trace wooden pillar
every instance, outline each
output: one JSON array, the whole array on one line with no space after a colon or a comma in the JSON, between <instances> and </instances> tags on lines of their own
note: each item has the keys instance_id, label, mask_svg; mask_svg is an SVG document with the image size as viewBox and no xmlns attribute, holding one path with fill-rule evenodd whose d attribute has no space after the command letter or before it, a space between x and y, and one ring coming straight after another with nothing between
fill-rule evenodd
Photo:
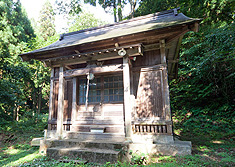
<instances>
[{"instance_id":1,"label":"wooden pillar","mask_svg":"<svg viewBox=\"0 0 235 167\"><path fill-rule=\"evenodd\" d=\"M160 40L160 46L161 60L161 64L166 64L166 60L165 47L165 40L163 39L164 40Z\"/></svg>"},{"instance_id":2,"label":"wooden pillar","mask_svg":"<svg viewBox=\"0 0 235 167\"><path fill-rule=\"evenodd\" d=\"M169 93L168 76L166 60L165 41L164 39L162 40L160 40L160 48L161 60L161 64L165 65L164 66L162 69L161 80L163 83L162 88L163 92L162 90L163 98L163 111L165 114L165 119L167 120L171 120L170 101L169 94Z\"/></svg>"},{"instance_id":3,"label":"wooden pillar","mask_svg":"<svg viewBox=\"0 0 235 167\"><path fill-rule=\"evenodd\" d=\"M72 122L76 121L76 117L77 107L77 79L75 76L73 79L73 88L72 103Z\"/></svg>"},{"instance_id":4,"label":"wooden pillar","mask_svg":"<svg viewBox=\"0 0 235 167\"><path fill-rule=\"evenodd\" d=\"M63 126L63 121L64 105L64 81L65 83L63 75L64 69L64 67L60 67L59 76L59 83L58 100L58 105L57 122L57 135L60 140L62 138Z\"/></svg>"},{"instance_id":5,"label":"wooden pillar","mask_svg":"<svg viewBox=\"0 0 235 167\"><path fill-rule=\"evenodd\" d=\"M52 115L54 111L53 110L53 96L54 82L54 78L53 80L54 74L54 68L51 68L51 72L50 85L50 89L49 104L49 116L48 120L51 120L52 119ZM51 124L48 124L48 130L51 130Z\"/></svg>"},{"instance_id":6,"label":"wooden pillar","mask_svg":"<svg viewBox=\"0 0 235 167\"><path fill-rule=\"evenodd\" d=\"M125 134L126 138L131 138L132 131L131 126L131 110L132 108L130 102L130 72L129 61L129 57L127 56L125 57L123 57L123 71L124 93L124 107L125 115Z\"/></svg>"},{"instance_id":7,"label":"wooden pillar","mask_svg":"<svg viewBox=\"0 0 235 167\"><path fill-rule=\"evenodd\" d=\"M167 67L165 66L162 71L163 81L163 86L164 86L163 88L164 92L163 90L164 97L163 95L164 99L163 99L164 101L165 114L166 120L171 120L171 116L170 103L169 89L168 80L168 76Z\"/></svg>"}]
</instances>

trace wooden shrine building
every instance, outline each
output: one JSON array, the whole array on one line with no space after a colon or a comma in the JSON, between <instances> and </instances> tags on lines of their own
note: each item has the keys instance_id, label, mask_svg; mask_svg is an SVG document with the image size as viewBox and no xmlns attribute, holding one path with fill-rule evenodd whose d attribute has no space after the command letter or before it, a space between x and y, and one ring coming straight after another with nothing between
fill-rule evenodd
<instances>
[{"instance_id":1,"label":"wooden shrine building","mask_svg":"<svg viewBox=\"0 0 235 167\"><path fill-rule=\"evenodd\" d=\"M48 138L71 139L75 139L79 141L88 140L122 141L132 143L132 146L136 143L142 144L147 142L153 145L155 144L162 143L168 151L157 151L169 154L191 154L191 147L183 153L169 151L170 147L175 144L172 131L172 122L169 95L168 78L176 78L179 58L178 54L182 38L185 33L189 31L197 31L200 20L187 17L183 13L178 13L178 9L170 10L139 17L116 23L69 33L61 35L58 41L46 47L27 53L21 55L24 61L35 59L45 62L46 65L51 68L51 78L48 129Z\"/></svg>"}]
</instances>

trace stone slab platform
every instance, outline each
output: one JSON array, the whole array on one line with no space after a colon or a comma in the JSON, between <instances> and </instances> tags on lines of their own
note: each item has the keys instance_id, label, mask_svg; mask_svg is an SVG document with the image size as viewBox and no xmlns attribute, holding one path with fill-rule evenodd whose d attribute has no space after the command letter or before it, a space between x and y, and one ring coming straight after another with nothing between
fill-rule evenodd
<instances>
[{"instance_id":1,"label":"stone slab platform","mask_svg":"<svg viewBox=\"0 0 235 167\"><path fill-rule=\"evenodd\" d=\"M51 157L55 159L60 159L66 156L72 159L76 159L103 164L107 162L114 163L118 161L124 162L122 161L130 160L131 157L130 152L143 153L151 155L151 154L174 155L191 155L191 142L185 141L176 141L169 143L156 143L154 144L146 142L147 143L132 143L127 141L121 140L89 140L67 139L62 140L47 140L45 144L47 147L47 156Z\"/></svg>"},{"instance_id":2,"label":"stone slab platform","mask_svg":"<svg viewBox=\"0 0 235 167\"><path fill-rule=\"evenodd\" d=\"M115 163L116 162L119 160L119 151L110 150L106 149L86 148L74 147L69 148L59 147L54 147L52 148L48 148L47 151L47 156L53 157L55 159L60 159L64 157L64 156L68 157L72 159L76 159L85 160L89 162L99 163L104 164L107 162Z\"/></svg>"},{"instance_id":3,"label":"stone slab platform","mask_svg":"<svg viewBox=\"0 0 235 167\"><path fill-rule=\"evenodd\" d=\"M174 155L172 156L179 155L191 155L191 150L192 146L190 141L175 141L172 143L161 143L151 144L145 143L147 144L137 143L132 143L128 145L130 146L127 148L133 152L136 152L148 154L155 154L170 155Z\"/></svg>"}]
</instances>

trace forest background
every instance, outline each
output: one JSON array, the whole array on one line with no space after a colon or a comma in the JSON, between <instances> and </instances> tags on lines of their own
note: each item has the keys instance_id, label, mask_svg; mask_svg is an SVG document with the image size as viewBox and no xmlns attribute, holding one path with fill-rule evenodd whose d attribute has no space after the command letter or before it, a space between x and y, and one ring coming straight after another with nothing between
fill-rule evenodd
<instances>
[{"instance_id":1,"label":"forest background","mask_svg":"<svg viewBox=\"0 0 235 167\"><path fill-rule=\"evenodd\" d=\"M100 3L104 9L109 9L114 16L114 21L119 21L130 18L175 8L180 7L180 11L189 17L203 19L201 23L199 32L188 32L183 39L180 51L179 66L178 77L170 81L170 88L171 108L173 116L175 131L175 135L183 139L184 137L190 140L199 137L203 135L212 139L227 139L234 142L235 124L235 32L235 0L138 0L110 0L105 1L99 0L97 3ZM50 87L50 69L45 67L43 63L35 60L27 62L23 62L19 56L19 54L37 49L48 45L58 40L59 36L55 31L54 18L56 14L66 14L70 18L70 22L68 31L75 31L101 25L105 23L97 19L92 14L83 12L79 4L80 0L72 0L66 4L58 0L57 5L53 7L48 0L41 11L39 21L37 25L29 20L25 11L22 7L20 1L14 0L0 0L0 134L4 134L6 140L4 142L17 140L14 134L30 134L30 132L41 135L47 124L49 95ZM128 2L131 7L130 15L126 17L122 17L122 9ZM85 2L95 6L96 0L85 0ZM32 134L30 138L35 137Z\"/></svg>"}]
</instances>

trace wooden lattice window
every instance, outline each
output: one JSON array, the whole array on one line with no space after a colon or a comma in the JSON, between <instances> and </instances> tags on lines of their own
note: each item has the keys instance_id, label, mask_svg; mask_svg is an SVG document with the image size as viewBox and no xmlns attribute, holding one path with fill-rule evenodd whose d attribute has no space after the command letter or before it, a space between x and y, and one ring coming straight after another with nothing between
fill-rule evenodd
<instances>
[{"instance_id":1,"label":"wooden lattice window","mask_svg":"<svg viewBox=\"0 0 235 167\"><path fill-rule=\"evenodd\" d=\"M122 75L116 75L114 76L101 76L97 77L96 75L95 79L91 80L89 84L88 103L98 103L102 102L106 103L115 102L123 102L124 95L123 86L123 79ZM86 100L87 80L86 78L80 78L79 81L79 104L85 104Z\"/></svg>"},{"instance_id":2,"label":"wooden lattice window","mask_svg":"<svg viewBox=\"0 0 235 167\"><path fill-rule=\"evenodd\" d=\"M121 75L119 76L114 76L104 77L104 102L119 102L123 101L123 79Z\"/></svg>"},{"instance_id":3,"label":"wooden lattice window","mask_svg":"<svg viewBox=\"0 0 235 167\"><path fill-rule=\"evenodd\" d=\"M91 80L89 84L89 90L88 97L88 101L92 103L100 102L101 100L101 78L96 78L92 80ZM79 89L79 102L81 103L85 103L86 99L87 82L87 80L85 79L80 79L79 84L80 82Z\"/></svg>"}]
</instances>

